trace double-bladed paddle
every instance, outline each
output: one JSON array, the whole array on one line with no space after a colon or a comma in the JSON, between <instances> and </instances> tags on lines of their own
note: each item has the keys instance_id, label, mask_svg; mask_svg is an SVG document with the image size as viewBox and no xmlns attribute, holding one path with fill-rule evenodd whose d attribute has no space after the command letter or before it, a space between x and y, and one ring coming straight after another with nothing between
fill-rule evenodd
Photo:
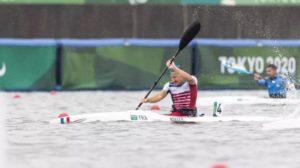
<instances>
[{"instance_id":1,"label":"double-bladed paddle","mask_svg":"<svg viewBox=\"0 0 300 168\"><path fill-rule=\"evenodd\" d=\"M170 63L172 64L179 53L189 44L198 33L200 31L201 25L199 21L195 21L190 25L189 26L184 32L180 40L180 42L177 50L173 57L171 58ZM150 94L152 91L156 86L168 69L168 67L164 67L166 68L164 69L159 77L154 83L148 92L145 96L144 98L146 99ZM142 106L143 102L142 102L136 107L136 111L137 110Z\"/></svg>"}]
</instances>

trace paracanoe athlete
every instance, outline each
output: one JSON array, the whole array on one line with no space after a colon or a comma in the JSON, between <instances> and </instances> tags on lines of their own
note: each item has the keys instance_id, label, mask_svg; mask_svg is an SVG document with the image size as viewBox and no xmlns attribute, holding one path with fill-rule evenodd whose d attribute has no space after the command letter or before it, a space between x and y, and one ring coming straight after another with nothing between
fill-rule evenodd
<instances>
[{"instance_id":1,"label":"paracanoe athlete","mask_svg":"<svg viewBox=\"0 0 300 168\"><path fill-rule=\"evenodd\" d=\"M198 89L197 82L197 78L184 71L175 65L175 63L170 63L170 59L166 62L166 66L168 67L171 72L171 81L166 83L161 91L150 97L146 99L142 97L142 102L145 103L155 103L160 101L163 99L170 93L173 102L171 114L169 115L176 116L192 116L192 117L196 116L197 112L196 104L197 98L197 93Z\"/></svg>"},{"instance_id":2,"label":"paracanoe athlete","mask_svg":"<svg viewBox=\"0 0 300 168\"><path fill-rule=\"evenodd\" d=\"M270 99L271 98L286 98L286 95L288 87L287 83L287 79L279 75L277 71L277 66L276 66L273 64L268 64L266 70L267 77L262 77L262 76L258 74L254 74L254 78L257 82L258 85L261 86L267 87Z\"/></svg>"}]
</instances>

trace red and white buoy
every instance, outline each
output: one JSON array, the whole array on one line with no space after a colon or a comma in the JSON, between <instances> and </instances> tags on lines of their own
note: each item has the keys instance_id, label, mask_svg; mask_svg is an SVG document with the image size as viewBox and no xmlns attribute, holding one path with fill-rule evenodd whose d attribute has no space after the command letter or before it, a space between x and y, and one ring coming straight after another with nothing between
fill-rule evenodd
<instances>
[{"instance_id":1,"label":"red and white buoy","mask_svg":"<svg viewBox=\"0 0 300 168\"><path fill-rule=\"evenodd\" d=\"M12 97L15 99L20 99L22 97L18 94L16 94Z\"/></svg>"},{"instance_id":2,"label":"red and white buoy","mask_svg":"<svg viewBox=\"0 0 300 168\"><path fill-rule=\"evenodd\" d=\"M62 112L64 113L59 114L58 118L61 118L69 116L66 112Z\"/></svg>"},{"instance_id":3,"label":"red and white buoy","mask_svg":"<svg viewBox=\"0 0 300 168\"><path fill-rule=\"evenodd\" d=\"M226 164L224 163L216 163L211 167L214 168L228 168Z\"/></svg>"},{"instance_id":4,"label":"red and white buoy","mask_svg":"<svg viewBox=\"0 0 300 168\"><path fill-rule=\"evenodd\" d=\"M51 96L52 95L56 95L57 92L55 90L51 90L53 91L50 91Z\"/></svg>"}]
</instances>

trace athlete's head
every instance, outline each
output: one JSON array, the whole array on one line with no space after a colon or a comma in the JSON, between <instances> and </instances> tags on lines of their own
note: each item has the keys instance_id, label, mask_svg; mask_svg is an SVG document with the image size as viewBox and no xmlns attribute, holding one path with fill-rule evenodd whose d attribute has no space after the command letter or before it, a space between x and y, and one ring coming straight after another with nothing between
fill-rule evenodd
<instances>
[{"instance_id":1,"label":"athlete's head","mask_svg":"<svg viewBox=\"0 0 300 168\"><path fill-rule=\"evenodd\" d=\"M267 64L266 72L267 76L271 77L275 77L277 74L277 66L273 64L269 64L268 66Z\"/></svg>"},{"instance_id":2,"label":"athlete's head","mask_svg":"<svg viewBox=\"0 0 300 168\"><path fill-rule=\"evenodd\" d=\"M184 78L181 77L180 74L179 74L176 72L175 71L171 71L171 81L176 85L180 85L184 83L185 82Z\"/></svg>"}]
</instances>

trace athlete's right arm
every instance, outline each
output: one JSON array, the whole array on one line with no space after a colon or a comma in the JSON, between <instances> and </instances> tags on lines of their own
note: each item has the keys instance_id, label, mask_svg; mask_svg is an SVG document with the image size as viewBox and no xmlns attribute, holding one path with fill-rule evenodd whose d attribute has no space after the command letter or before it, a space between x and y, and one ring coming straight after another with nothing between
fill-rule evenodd
<instances>
[{"instance_id":1,"label":"athlete's right arm","mask_svg":"<svg viewBox=\"0 0 300 168\"><path fill-rule=\"evenodd\" d=\"M145 103L155 103L160 101L166 97L168 93L167 91L163 90L161 90L161 91L152 96L145 99L146 98L142 98L142 102Z\"/></svg>"},{"instance_id":2,"label":"athlete's right arm","mask_svg":"<svg viewBox=\"0 0 300 168\"><path fill-rule=\"evenodd\" d=\"M266 80L264 79L259 79L258 81L257 79L257 84L260 86L267 86Z\"/></svg>"},{"instance_id":3,"label":"athlete's right arm","mask_svg":"<svg viewBox=\"0 0 300 168\"><path fill-rule=\"evenodd\" d=\"M254 75L254 80L259 81L257 80L263 79L261 75L256 73Z\"/></svg>"},{"instance_id":4,"label":"athlete's right arm","mask_svg":"<svg viewBox=\"0 0 300 168\"><path fill-rule=\"evenodd\" d=\"M261 86L266 86L267 84L265 79L259 74L254 74L254 80L256 80L258 85Z\"/></svg>"}]
</instances>

